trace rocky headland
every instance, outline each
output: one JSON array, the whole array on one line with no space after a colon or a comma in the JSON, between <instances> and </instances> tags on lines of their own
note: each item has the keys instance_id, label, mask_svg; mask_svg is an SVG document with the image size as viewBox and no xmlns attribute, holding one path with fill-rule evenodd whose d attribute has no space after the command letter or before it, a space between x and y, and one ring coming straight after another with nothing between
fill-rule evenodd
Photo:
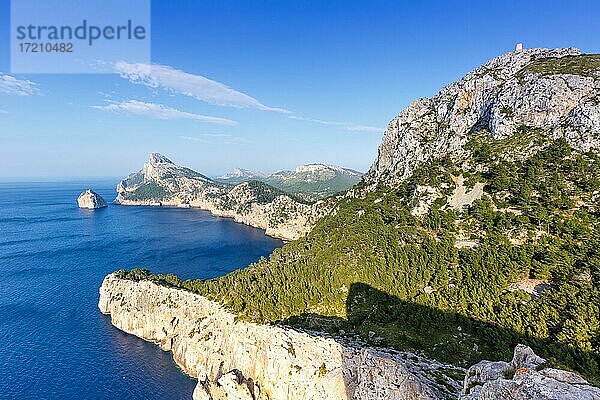
<instances>
[{"instance_id":1,"label":"rocky headland","mask_svg":"<svg viewBox=\"0 0 600 400\"><path fill-rule=\"evenodd\" d=\"M319 217L325 214L329 208L326 202L310 203L259 181L254 180L233 185L216 181L190 169L177 165L161 154L153 153L140 171L132 174L118 184L115 203L125 205L196 207L210 212L214 215L231 218L240 223L266 230L267 235L287 240L293 240L307 234Z\"/></svg>"},{"instance_id":2,"label":"rocky headland","mask_svg":"<svg viewBox=\"0 0 600 400\"><path fill-rule=\"evenodd\" d=\"M102 313L109 315L115 327L158 345L165 351L171 351L175 361L184 372L199 380L193 395L194 400L236 399L243 400L430 400L438 399L487 400L521 399L542 400L600 400L600 391L577 374L552 368L540 368L546 361L521 344L515 348L513 360L509 362L482 361L466 371L413 353L373 348L360 342L309 331L301 331L281 325L262 325L242 320L218 304L189 291L168 287L146 280L135 281L112 274L105 278L100 289L99 308Z\"/></svg>"},{"instance_id":3,"label":"rocky headland","mask_svg":"<svg viewBox=\"0 0 600 400\"><path fill-rule=\"evenodd\" d=\"M188 291L162 286L147 280L135 281L121 278L114 274L106 277L100 289L99 307L101 312L110 315L112 324L122 330L157 344L164 350L172 352L175 362L189 375L199 379L194 395L195 400L233 398L244 400L274 399L283 400L340 400L344 399L381 400L421 399L428 400L456 397L461 389L458 379L465 371L411 353L389 352L347 343L315 333L305 332L282 326L257 324L241 320L218 304Z\"/></svg>"}]
</instances>

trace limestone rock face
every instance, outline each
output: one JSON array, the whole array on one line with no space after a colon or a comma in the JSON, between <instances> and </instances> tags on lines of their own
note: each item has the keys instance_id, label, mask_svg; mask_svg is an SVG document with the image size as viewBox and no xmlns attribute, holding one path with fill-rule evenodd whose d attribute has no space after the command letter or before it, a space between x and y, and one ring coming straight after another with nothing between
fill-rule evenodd
<instances>
[{"instance_id":1,"label":"limestone rock face","mask_svg":"<svg viewBox=\"0 0 600 400\"><path fill-rule=\"evenodd\" d=\"M87 189L79 195L77 200L79 208L92 209L96 209L100 208L107 207L107 204L103 198L98 194L90 189Z\"/></svg>"},{"instance_id":2,"label":"limestone rock face","mask_svg":"<svg viewBox=\"0 0 600 400\"><path fill-rule=\"evenodd\" d=\"M206 399L211 400L255 400L262 399L260 392L260 387L250 379L246 379L239 370L233 370L221 376L217 381L216 384L200 377L198 384L193 394L193 400L202 400Z\"/></svg>"},{"instance_id":3,"label":"limestone rock face","mask_svg":"<svg viewBox=\"0 0 600 400\"><path fill-rule=\"evenodd\" d=\"M600 389L592 386L580 376L570 372L549 368L538 370L545 360L535 354L531 348L519 344L515 349L513 360L509 363L501 361L497 362L482 361L468 369L465 377L464 386L459 400L500 400L504 399L553 400L600 400Z\"/></svg>"},{"instance_id":4,"label":"limestone rock face","mask_svg":"<svg viewBox=\"0 0 600 400\"><path fill-rule=\"evenodd\" d=\"M232 218L238 222L264 229L268 235L288 240L297 239L310 231L318 219L330 210L326 202L318 202L314 204L306 204L275 188L260 182L245 182L234 185L218 182L190 169L177 165L161 154L153 153L140 171L132 174L118 184L115 203L126 205L138 205L196 207L209 211L214 215Z\"/></svg>"},{"instance_id":5,"label":"limestone rock face","mask_svg":"<svg viewBox=\"0 0 600 400\"><path fill-rule=\"evenodd\" d=\"M543 131L556 138L563 137L574 147L584 151L600 148L600 111L598 99L600 92L600 75L595 63L574 48L561 49L532 49L511 52L496 58L471 72L460 80L445 87L431 99L420 99L415 101L390 122L382 140L376 160L366 177L367 182L398 182L408 177L420 164L443 155L460 156L464 154L464 146L474 132L487 129L495 139L509 138L524 127ZM567 66L568 62L579 63L577 67ZM564 59L562 65L557 60Z\"/></svg>"},{"instance_id":6,"label":"limestone rock face","mask_svg":"<svg viewBox=\"0 0 600 400\"><path fill-rule=\"evenodd\" d=\"M219 305L191 292L158 285L149 281L134 281L122 279L113 274L106 277L100 289L99 309L106 314L110 314L113 325L122 330L159 345L163 350L172 351L175 362L188 374L199 379L193 395L196 400L236 399L243 400L409 400L424 400L457 398L461 385L450 376L465 373L461 369L439 363L411 353L389 352L368 348L315 334L300 331L277 325L260 325L239 320Z\"/></svg>"}]
</instances>

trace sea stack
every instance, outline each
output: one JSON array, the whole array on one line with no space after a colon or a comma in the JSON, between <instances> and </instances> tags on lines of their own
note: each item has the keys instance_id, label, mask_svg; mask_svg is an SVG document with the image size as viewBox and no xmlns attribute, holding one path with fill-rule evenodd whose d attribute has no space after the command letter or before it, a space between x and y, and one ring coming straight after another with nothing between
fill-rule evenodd
<instances>
[{"instance_id":1,"label":"sea stack","mask_svg":"<svg viewBox=\"0 0 600 400\"><path fill-rule=\"evenodd\" d=\"M77 200L79 208L90 209L97 209L107 207L106 201L98 194L90 189L87 189L79 195Z\"/></svg>"}]
</instances>

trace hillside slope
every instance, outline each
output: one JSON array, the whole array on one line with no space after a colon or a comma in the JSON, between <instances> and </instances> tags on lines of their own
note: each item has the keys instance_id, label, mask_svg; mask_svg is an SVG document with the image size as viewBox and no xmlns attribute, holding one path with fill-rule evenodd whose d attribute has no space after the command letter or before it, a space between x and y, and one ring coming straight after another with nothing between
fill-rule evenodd
<instances>
[{"instance_id":1,"label":"hillside slope","mask_svg":"<svg viewBox=\"0 0 600 400\"><path fill-rule=\"evenodd\" d=\"M267 176L262 173L240 168L235 168L232 172L222 175L215 179L217 181L222 183L233 184L233 185L254 180L261 180Z\"/></svg>"},{"instance_id":2,"label":"hillside slope","mask_svg":"<svg viewBox=\"0 0 600 400\"><path fill-rule=\"evenodd\" d=\"M191 290L222 303L245 318L262 322L278 321L352 337L356 334L372 344L422 352L439 360L463 367L483 359L509 359L516 343L528 344L551 364L573 369L600 384L600 138L600 55L580 55L576 49L535 49L502 55L445 88L431 99L417 100L390 123L377 157L363 184L338 201L335 212L322 218L308 235L275 251L270 258L215 280L182 282L175 277L154 276L150 279Z\"/></svg>"},{"instance_id":3,"label":"hillside slope","mask_svg":"<svg viewBox=\"0 0 600 400\"><path fill-rule=\"evenodd\" d=\"M268 184L286 192L294 194L308 201L315 201L340 192L346 191L359 182L363 175L359 172L349 169L331 165L321 164L309 164L300 166L293 171L280 171L260 180Z\"/></svg>"},{"instance_id":4,"label":"hillside slope","mask_svg":"<svg viewBox=\"0 0 600 400\"><path fill-rule=\"evenodd\" d=\"M285 170L279 171L270 175L263 174L241 169L235 169L232 173L221 176L217 179L219 182L235 184L252 180L258 180L287 193L292 194L309 202L314 202L335 194L346 191L361 181L363 174L357 171L332 165L315 163L296 167L293 171Z\"/></svg>"}]
</instances>

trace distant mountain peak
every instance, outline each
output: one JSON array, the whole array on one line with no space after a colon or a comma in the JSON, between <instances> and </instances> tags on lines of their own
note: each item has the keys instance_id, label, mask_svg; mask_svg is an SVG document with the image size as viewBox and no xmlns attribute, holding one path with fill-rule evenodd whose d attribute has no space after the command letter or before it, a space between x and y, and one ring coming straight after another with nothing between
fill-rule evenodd
<instances>
[{"instance_id":1,"label":"distant mountain peak","mask_svg":"<svg viewBox=\"0 0 600 400\"><path fill-rule=\"evenodd\" d=\"M330 171L341 172L357 176L362 176L362 173L349 169L334 165L327 164L321 163L310 163L302 165L296 167L295 170L296 173L317 172L323 172Z\"/></svg>"},{"instance_id":2,"label":"distant mountain peak","mask_svg":"<svg viewBox=\"0 0 600 400\"><path fill-rule=\"evenodd\" d=\"M173 164L173 162L169 159L163 155L159 153L151 153L149 159L149 163L154 164L159 164L164 163Z\"/></svg>"},{"instance_id":3,"label":"distant mountain peak","mask_svg":"<svg viewBox=\"0 0 600 400\"><path fill-rule=\"evenodd\" d=\"M239 178L248 178L252 179L257 178L262 178L267 176L261 172L254 171L246 169L240 168L234 168L234 170L219 177L217 179L225 180Z\"/></svg>"},{"instance_id":4,"label":"distant mountain peak","mask_svg":"<svg viewBox=\"0 0 600 400\"><path fill-rule=\"evenodd\" d=\"M318 162L298 166L293 170L281 170L269 175L241 168L236 168L231 172L216 178L217 181L229 184L237 184L252 181L260 181L284 192L297 196L305 201L311 202L316 201L337 193L347 190L360 181L363 174L353 170Z\"/></svg>"}]
</instances>

